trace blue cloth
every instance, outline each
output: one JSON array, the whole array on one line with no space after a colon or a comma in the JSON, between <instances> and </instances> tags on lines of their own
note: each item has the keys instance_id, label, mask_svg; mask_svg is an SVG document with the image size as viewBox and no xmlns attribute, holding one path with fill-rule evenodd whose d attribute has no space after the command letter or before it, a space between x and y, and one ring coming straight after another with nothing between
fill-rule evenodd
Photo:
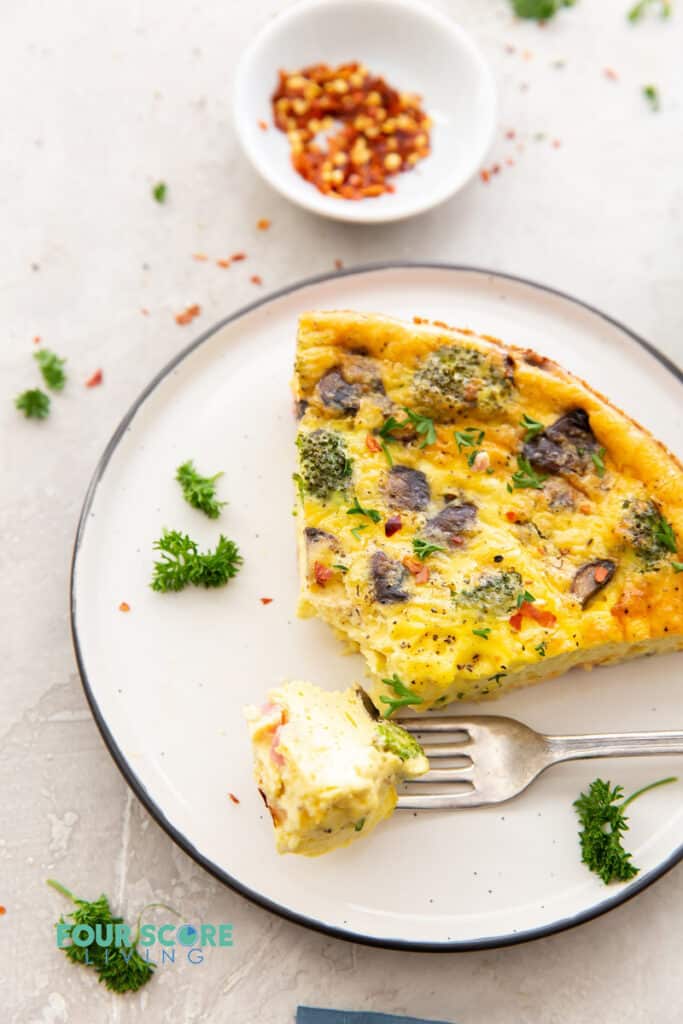
<instances>
[{"instance_id":1,"label":"blue cloth","mask_svg":"<svg viewBox=\"0 0 683 1024\"><path fill-rule=\"evenodd\" d=\"M430 1020L420 1018L397 1016L396 1015L361 1011L357 1012L307 1007L300 1006L297 1011L296 1024L447 1024L447 1022Z\"/></svg>"}]
</instances>

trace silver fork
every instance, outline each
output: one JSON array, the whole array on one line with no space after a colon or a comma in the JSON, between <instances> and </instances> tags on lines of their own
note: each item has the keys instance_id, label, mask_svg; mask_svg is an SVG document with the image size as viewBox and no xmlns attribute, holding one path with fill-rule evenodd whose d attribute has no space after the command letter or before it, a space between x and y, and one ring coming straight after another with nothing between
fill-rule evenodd
<instances>
[{"instance_id":1,"label":"silver fork","mask_svg":"<svg viewBox=\"0 0 683 1024\"><path fill-rule=\"evenodd\" d=\"M591 758L683 754L683 731L545 736L513 719L489 715L466 717L419 717L402 719L398 722L420 741L430 762L430 771L406 784L397 802L400 809L447 809L495 804L511 799L526 789L535 778L552 765L569 760ZM434 784L433 791L424 792L425 784Z\"/></svg>"}]
</instances>

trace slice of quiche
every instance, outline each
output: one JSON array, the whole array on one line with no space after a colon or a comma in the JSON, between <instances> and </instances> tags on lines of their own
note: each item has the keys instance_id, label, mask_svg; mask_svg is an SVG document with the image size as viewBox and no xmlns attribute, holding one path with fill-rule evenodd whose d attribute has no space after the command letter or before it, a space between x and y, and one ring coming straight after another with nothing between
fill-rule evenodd
<instances>
[{"instance_id":1,"label":"slice of quiche","mask_svg":"<svg viewBox=\"0 0 683 1024\"><path fill-rule=\"evenodd\" d=\"M269 692L267 705L245 709L253 745L256 782L273 819L278 851L318 855L365 836L393 812L397 800L396 783L425 773L429 766L420 744L395 723L377 720L377 713L364 691L354 687L344 692L326 692L306 682L291 682Z\"/></svg>"},{"instance_id":2,"label":"slice of quiche","mask_svg":"<svg viewBox=\"0 0 683 1024\"><path fill-rule=\"evenodd\" d=\"M387 716L402 706L425 709L455 700L476 700L563 673L575 665L591 666L683 648L683 468L672 454L608 401L551 360L493 339L419 320L412 324L353 312L315 312L301 317L296 361L298 525L301 581L300 615L318 614L365 656L374 684L370 695Z\"/></svg>"}]
</instances>

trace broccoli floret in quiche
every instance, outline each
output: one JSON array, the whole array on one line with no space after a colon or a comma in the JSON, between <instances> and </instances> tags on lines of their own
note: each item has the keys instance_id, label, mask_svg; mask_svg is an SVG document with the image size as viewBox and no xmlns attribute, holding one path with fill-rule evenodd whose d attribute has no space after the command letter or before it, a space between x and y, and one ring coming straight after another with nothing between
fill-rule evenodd
<instances>
[{"instance_id":1,"label":"broccoli floret in quiche","mask_svg":"<svg viewBox=\"0 0 683 1024\"><path fill-rule=\"evenodd\" d=\"M424 756L424 751L420 744L404 729L395 723L385 721L377 724L381 744L384 748L397 756L403 761L409 761L415 758L420 758Z\"/></svg>"},{"instance_id":2,"label":"broccoli floret in quiche","mask_svg":"<svg viewBox=\"0 0 683 1024\"><path fill-rule=\"evenodd\" d=\"M511 394L513 381L511 360L507 361L473 348L444 346L431 353L418 368L413 379L415 402L420 411L442 420L447 419L458 413L477 410L483 414L490 414L502 409Z\"/></svg>"},{"instance_id":3,"label":"broccoli floret in quiche","mask_svg":"<svg viewBox=\"0 0 683 1024\"><path fill-rule=\"evenodd\" d=\"M454 594L454 600L457 605L475 609L485 614L504 615L511 611L517 606L518 600L523 593L522 579L519 573L515 571L501 571L499 572L488 572L481 575L476 585Z\"/></svg>"},{"instance_id":4,"label":"broccoli floret in quiche","mask_svg":"<svg viewBox=\"0 0 683 1024\"><path fill-rule=\"evenodd\" d=\"M309 433L301 433L296 440L299 452L301 476L307 493L325 501L333 492L345 490L351 475L351 461L348 456L345 443L341 435L334 431L320 428Z\"/></svg>"},{"instance_id":5,"label":"broccoli floret in quiche","mask_svg":"<svg viewBox=\"0 0 683 1024\"><path fill-rule=\"evenodd\" d=\"M665 518L656 503L651 500L634 500L627 505L628 511L626 519L627 533L636 554L647 567L654 567L670 553L676 553L677 545L675 533L671 524Z\"/></svg>"}]
</instances>

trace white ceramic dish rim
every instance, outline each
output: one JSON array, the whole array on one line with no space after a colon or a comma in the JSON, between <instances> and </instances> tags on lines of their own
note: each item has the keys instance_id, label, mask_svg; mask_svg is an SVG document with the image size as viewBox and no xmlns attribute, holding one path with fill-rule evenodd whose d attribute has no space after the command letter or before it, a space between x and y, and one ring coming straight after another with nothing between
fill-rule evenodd
<instances>
[{"instance_id":1,"label":"white ceramic dish rim","mask_svg":"<svg viewBox=\"0 0 683 1024\"><path fill-rule=\"evenodd\" d=\"M292 7L281 13L264 25L242 54L236 69L233 109L235 128L243 150L254 168L268 185L290 201L314 213L339 221L362 224L396 222L424 213L446 201L463 188L474 176L492 142L496 127L497 97L493 76L478 46L459 24L439 10L417 0L365 0L371 4L407 8L413 13L420 13L457 39L460 46L468 52L486 86L490 108L488 137L473 161L469 173L442 190L431 190L425 199L403 208L365 206L359 203L343 203L323 197L311 186L311 197L293 192L267 164L259 158L243 128L243 113L240 107L243 80L250 61L265 39L278 31L287 21L304 13L324 6L327 0L302 0Z\"/></svg>"},{"instance_id":2,"label":"white ceramic dish rim","mask_svg":"<svg viewBox=\"0 0 683 1024\"><path fill-rule=\"evenodd\" d=\"M305 288L337 278L390 270L415 269L480 274L525 285L571 302L597 316L624 333L648 352L683 384L683 371L653 345L612 317L592 305L556 288L519 276L478 267L439 261L381 261L316 275L295 282L250 303L219 321L183 349L154 376L123 417L98 462L86 494L79 519L73 550L70 580L70 618L73 647L84 692L99 731L113 759L126 781L148 812L178 846L211 875L257 905L293 922L330 936L370 946L416 952L461 952L504 947L542 938L578 926L604 914L632 898L665 874L683 859L683 843L652 870L644 874L629 887L575 915L555 921L543 926L496 937L440 942L419 942L400 939L377 938L329 925L310 916L290 910L242 883L201 853L185 835L171 823L127 761L112 734L98 705L87 673L79 639L76 614L76 567L82 540L98 486L121 439L146 399L175 368L219 330L260 307Z\"/></svg>"}]
</instances>

